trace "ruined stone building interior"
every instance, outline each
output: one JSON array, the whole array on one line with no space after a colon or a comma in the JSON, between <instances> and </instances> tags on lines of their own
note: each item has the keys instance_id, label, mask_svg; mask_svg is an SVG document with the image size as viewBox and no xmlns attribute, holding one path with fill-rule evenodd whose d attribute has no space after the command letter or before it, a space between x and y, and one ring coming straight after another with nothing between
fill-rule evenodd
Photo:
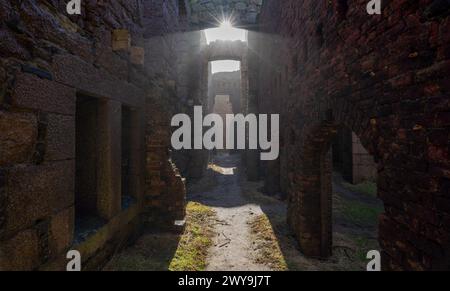
<instances>
[{"instance_id":1,"label":"ruined stone building interior","mask_svg":"<svg viewBox=\"0 0 450 291\"><path fill-rule=\"evenodd\" d=\"M170 270L193 271L366 270L370 250L381 253L381 270L408 271L450 270L450 0L382 1L382 14L369 15L366 10L367 0L129 0L93 1L81 0L81 13L69 15L66 0L0 0L0 271L67 270L68 252L74 250L81 256L81 270ZM201 108L204 115L215 113L225 119L227 115L279 115L279 157L274 160L261 160L262 149L174 149L170 140L175 129L170 119L180 112L194 119L194 107Z\"/></svg>"}]
</instances>

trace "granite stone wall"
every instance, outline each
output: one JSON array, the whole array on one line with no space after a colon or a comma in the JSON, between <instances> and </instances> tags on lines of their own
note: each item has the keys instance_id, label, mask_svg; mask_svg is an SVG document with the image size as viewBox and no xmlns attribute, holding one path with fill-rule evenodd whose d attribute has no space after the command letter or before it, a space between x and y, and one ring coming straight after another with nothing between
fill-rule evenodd
<instances>
[{"instance_id":1,"label":"granite stone wall","mask_svg":"<svg viewBox=\"0 0 450 291\"><path fill-rule=\"evenodd\" d=\"M165 103L178 104L177 82L176 34L187 25L185 15L181 15L178 1L83 1L82 14L70 16L66 13L66 1L1 1L0 9L0 270L65 269L67 250L74 249L81 251L83 269L98 269L120 248L141 229L142 221L147 222L147 211L156 209L164 214L168 224L184 215L184 182L169 158L169 144L158 137L171 134L168 124L169 111L162 117L151 113L166 111ZM92 174L83 186L78 178L87 168ZM160 177L165 184L165 191L153 195L160 182L155 176ZM87 153L78 150L81 145L92 150ZM124 156L122 148L130 149L130 154ZM80 199L84 195L92 195L87 199ZM158 151L165 153L161 155L152 155Z\"/></svg>"}]
</instances>

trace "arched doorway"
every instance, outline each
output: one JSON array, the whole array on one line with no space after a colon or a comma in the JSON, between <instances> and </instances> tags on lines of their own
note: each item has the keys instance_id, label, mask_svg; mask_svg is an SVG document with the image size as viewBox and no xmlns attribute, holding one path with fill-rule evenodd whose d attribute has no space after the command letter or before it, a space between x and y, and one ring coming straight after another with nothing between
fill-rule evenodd
<instances>
[{"instance_id":1,"label":"arched doorway","mask_svg":"<svg viewBox=\"0 0 450 291\"><path fill-rule=\"evenodd\" d=\"M357 217L349 217L356 214L372 220L357 227L377 228L378 215L382 210L382 203L373 197L368 200L375 200L374 216L371 209L366 208L357 195L364 195L358 187L353 185L365 180L373 179L372 183L376 185L377 175L377 169L383 168L381 164L369 163L370 160L374 161L372 155L366 150L368 145L372 145L369 138L371 130L370 123L366 130L356 132L333 118L331 111L329 111L325 120L309 125L301 119L302 127L293 127L289 134L288 140L291 143L288 148L289 172L288 199L288 223L294 232L303 253L308 256L313 257L326 258L332 255L333 245L333 224L336 228L336 219L343 215L353 223L358 224ZM347 132L347 141L337 146L335 141L341 137L342 132ZM353 163L343 166L344 159L351 159ZM355 201L347 196L356 195ZM345 182L341 176L351 180ZM350 171L344 167L351 167ZM360 198L363 202L367 199ZM373 146L370 151L374 152Z\"/></svg>"}]
</instances>

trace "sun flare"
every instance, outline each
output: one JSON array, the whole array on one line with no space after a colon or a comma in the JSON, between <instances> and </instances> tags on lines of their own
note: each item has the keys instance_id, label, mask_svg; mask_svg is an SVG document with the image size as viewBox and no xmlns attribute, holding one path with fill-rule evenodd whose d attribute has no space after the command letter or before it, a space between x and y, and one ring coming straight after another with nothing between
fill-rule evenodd
<instances>
[{"instance_id":1,"label":"sun flare","mask_svg":"<svg viewBox=\"0 0 450 291\"><path fill-rule=\"evenodd\" d=\"M232 21L227 20L223 20L220 25L220 28L226 28L230 29L234 27L233 26L231 22Z\"/></svg>"},{"instance_id":2,"label":"sun flare","mask_svg":"<svg viewBox=\"0 0 450 291\"><path fill-rule=\"evenodd\" d=\"M233 27L233 23L229 20L225 20L220 23L218 27L204 30L207 41L208 44L215 41L219 40L228 41L237 41L235 40L246 41L247 39L246 34L246 30Z\"/></svg>"}]
</instances>

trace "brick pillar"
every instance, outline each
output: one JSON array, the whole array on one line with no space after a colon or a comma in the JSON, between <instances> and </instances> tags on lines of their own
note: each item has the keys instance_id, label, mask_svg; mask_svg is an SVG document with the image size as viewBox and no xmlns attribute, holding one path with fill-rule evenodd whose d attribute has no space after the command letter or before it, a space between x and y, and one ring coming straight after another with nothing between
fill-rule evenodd
<instances>
[{"instance_id":1,"label":"brick pillar","mask_svg":"<svg viewBox=\"0 0 450 291\"><path fill-rule=\"evenodd\" d=\"M325 124L318 128L316 127L311 128L312 135L305 141L302 146L296 148L299 152L291 156L289 179L288 222L293 230L299 243L302 252L307 256L325 258L331 256L332 252L332 167L331 140L336 131L332 124Z\"/></svg>"},{"instance_id":2,"label":"brick pillar","mask_svg":"<svg viewBox=\"0 0 450 291\"><path fill-rule=\"evenodd\" d=\"M330 257L332 246L331 211L331 189L331 156L324 153L321 157L317 156L309 162L302 166L302 172L294 182L294 186L290 192L290 198L289 223L291 227L294 231L302 251L306 256L315 257Z\"/></svg>"},{"instance_id":3,"label":"brick pillar","mask_svg":"<svg viewBox=\"0 0 450 291\"><path fill-rule=\"evenodd\" d=\"M170 158L169 150L171 129L169 125L168 113L163 110L159 105L152 102L147 104L147 117L152 118L147 120L146 146L146 174L145 191L143 220L146 227L153 230L156 229L168 230L173 229L175 220L182 220L185 214L186 194L185 181L181 176L178 170Z\"/></svg>"},{"instance_id":4,"label":"brick pillar","mask_svg":"<svg viewBox=\"0 0 450 291\"><path fill-rule=\"evenodd\" d=\"M320 165L320 187L321 185L320 194L320 218L321 222L320 229L321 242L320 247L320 251L321 257L328 257L332 255L332 162L331 149L327 153L321 156Z\"/></svg>"}]
</instances>

